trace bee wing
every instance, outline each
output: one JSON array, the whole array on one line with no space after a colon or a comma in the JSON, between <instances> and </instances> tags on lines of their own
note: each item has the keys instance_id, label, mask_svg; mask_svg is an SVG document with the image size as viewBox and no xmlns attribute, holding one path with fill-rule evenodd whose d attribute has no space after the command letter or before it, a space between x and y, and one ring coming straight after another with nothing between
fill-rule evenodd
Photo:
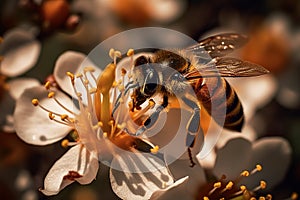
<instances>
[{"instance_id":1,"label":"bee wing","mask_svg":"<svg viewBox=\"0 0 300 200\"><path fill-rule=\"evenodd\" d=\"M211 58L222 57L232 52L236 49L239 48L245 44L248 40L249 39L245 36L240 34L230 33L224 33L226 34L221 34L208 37L199 41L198 44L192 46L186 49L191 52L192 52L196 55L203 57L203 55L208 54Z\"/></svg>"},{"instance_id":2,"label":"bee wing","mask_svg":"<svg viewBox=\"0 0 300 200\"><path fill-rule=\"evenodd\" d=\"M191 79L195 79L201 77L214 77L218 76L225 77L246 77L263 75L264 74L269 73L269 71L263 67L259 65L246 61L241 60L236 58L227 57L224 57L220 58L215 58L213 59L208 63L204 65L200 63L197 64L194 69L185 75L186 79L191 80Z\"/></svg>"}]
</instances>

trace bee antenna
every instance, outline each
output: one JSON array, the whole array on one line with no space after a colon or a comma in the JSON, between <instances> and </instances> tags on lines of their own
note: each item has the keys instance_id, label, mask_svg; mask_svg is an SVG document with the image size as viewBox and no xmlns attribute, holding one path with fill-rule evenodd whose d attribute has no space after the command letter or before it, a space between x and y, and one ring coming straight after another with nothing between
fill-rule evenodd
<instances>
[{"instance_id":1,"label":"bee antenna","mask_svg":"<svg viewBox=\"0 0 300 200\"><path fill-rule=\"evenodd\" d=\"M190 163L190 167L194 167L196 164L193 160L191 149L192 148L188 147L188 152Z\"/></svg>"}]
</instances>

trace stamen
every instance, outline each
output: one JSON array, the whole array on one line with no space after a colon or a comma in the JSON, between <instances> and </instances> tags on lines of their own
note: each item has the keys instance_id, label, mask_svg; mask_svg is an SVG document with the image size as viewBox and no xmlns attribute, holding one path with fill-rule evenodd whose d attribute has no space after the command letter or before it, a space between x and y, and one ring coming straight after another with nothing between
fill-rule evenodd
<instances>
[{"instance_id":1,"label":"stamen","mask_svg":"<svg viewBox=\"0 0 300 200\"><path fill-rule=\"evenodd\" d=\"M262 180L261 182L260 180L260 185L253 189L252 191L255 192L261 189L263 190L264 189L267 187L267 183L266 182Z\"/></svg>"},{"instance_id":2,"label":"stamen","mask_svg":"<svg viewBox=\"0 0 300 200\"><path fill-rule=\"evenodd\" d=\"M205 197L204 195L203 200L209 200L209 199L206 195Z\"/></svg>"},{"instance_id":3,"label":"stamen","mask_svg":"<svg viewBox=\"0 0 300 200\"><path fill-rule=\"evenodd\" d=\"M208 196L212 195L215 191L216 190L221 187L222 183L221 185L221 182L216 182L215 184L214 182L213 189L209 191Z\"/></svg>"},{"instance_id":4,"label":"stamen","mask_svg":"<svg viewBox=\"0 0 300 200\"><path fill-rule=\"evenodd\" d=\"M272 195L271 194L267 194L266 197L267 200L272 200Z\"/></svg>"},{"instance_id":5,"label":"stamen","mask_svg":"<svg viewBox=\"0 0 300 200\"><path fill-rule=\"evenodd\" d=\"M65 73L68 75L66 76L69 76L71 80L72 85L74 85L74 82L75 78L73 73L69 72Z\"/></svg>"},{"instance_id":6,"label":"stamen","mask_svg":"<svg viewBox=\"0 0 300 200\"><path fill-rule=\"evenodd\" d=\"M243 177L248 177L250 175L249 171L245 170L246 171L243 171L240 175Z\"/></svg>"},{"instance_id":7,"label":"stamen","mask_svg":"<svg viewBox=\"0 0 300 200\"><path fill-rule=\"evenodd\" d=\"M228 190L231 190L233 186L233 182L231 181L229 181L225 188L220 192L223 193Z\"/></svg>"},{"instance_id":8,"label":"stamen","mask_svg":"<svg viewBox=\"0 0 300 200\"><path fill-rule=\"evenodd\" d=\"M129 49L127 52L127 56L130 57L134 55L134 49Z\"/></svg>"},{"instance_id":9,"label":"stamen","mask_svg":"<svg viewBox=\"0 0 300 200\"><path fill-rule=\"evenodd\" d=\"M61 142L61 146L65 148L79 144L76 142L71 142L67 139L65 139Z\"/></svg>"},{"instance_id":10,"label":"stamen","mask_svg":"<svg viewBox=\"0 0 300 200\"><path fill-rule=\"evenodd\" d=\"M39 104L39 103L38 99L32 99L32 103L34 106L38 106Z\"/></svg>"},{"instance_id":11,"label":"stamen","mask_svg":"<svg viewBox=\"0 0 300 200\"><path fill-rule=\"evenodd\" d=\"M48 91L52 86L51 82L49 81L47 81L44 86Z\"/></svg>"},{"instance_id":12,"label":"stamen","mask_svg":"<svg viewBox=\"0 0 300 200\"><path fill-rule=\"evenodd\" d=\"M251 172L251 175L257 173L255 172L260 172L262 170L262 166L258 164L257 163L255 170L254 168Z\"/></svg>"}]
</instances>

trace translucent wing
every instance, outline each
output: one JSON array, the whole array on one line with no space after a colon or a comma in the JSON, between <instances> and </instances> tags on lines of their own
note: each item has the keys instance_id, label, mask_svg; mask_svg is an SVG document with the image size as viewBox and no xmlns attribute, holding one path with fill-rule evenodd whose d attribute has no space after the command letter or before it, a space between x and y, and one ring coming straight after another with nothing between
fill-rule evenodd
<instances>
[{"instance_id":1,"label":"translucent wing","mask_svg":"<svg viewBox=\"0 0 300 200\"><path fill-rule=\"evenodd\" d=\"M224 33L226 34L221 34L212 36L199 41L199 43L188 48L187 47L187 51L192 52L196 55L200 57L204 57L202 56L208 53L211 58L222 57L232 52L236 49L239 48L245 44L248 40L246 36L240 34L230 33Z\"/></svg>"},{"instance_id":2,"label":"translucent wing","mask_svg":"<svg viewBox=\"0 0 300 200\"><path fill-rule=\"evenodd\" d=\"M208 63L204 65L199 63L195 68L186 74L185 75L186 79L191 80L191 79L195 79L201 77L214 77L218 76L225 77L246 77L263 75L264 74L269 73L269 71L263 67L259 65L246 61L241 60L236 58L227 57L224 57L220 58L215 58L213 59Z\"/></svg>"}]
</instances>

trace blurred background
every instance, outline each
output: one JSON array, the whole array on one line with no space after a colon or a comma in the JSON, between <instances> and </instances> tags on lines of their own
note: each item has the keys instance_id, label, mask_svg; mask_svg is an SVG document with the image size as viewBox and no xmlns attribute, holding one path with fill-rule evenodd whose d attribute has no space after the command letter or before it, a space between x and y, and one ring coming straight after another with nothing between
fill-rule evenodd
<instances>
[{"instance_id":1,"label":"blurred background","mask_svg":"<svg viewBox=\"0 0 300 200\"><path fill-rule=\"evenodd\" d=\"M23 30L41 47L31 63L30 70L19 76L36 78L41 82L45 81L52 72L57 57L66 50L75 50L87 54L102 41L117 33L137 27L156 26L173 29L185 34L196 40L214 33L227 32L243 33L249 36L249 43L236 54L244 59L265 66L271 73L269 77L260 79L261 86L254 81L234 80L232 84L237 85L237 89L249 96L249 101L255 98L255 102L247 102L247 95L243 101L247 108L247 103L251 104L252 113L248 120L248 124L254 128L257 138L269 136L280 136L286 138L291 144L293 151L293 157L290 169L285 179L272 193L275 199L282 199L289 196L293 192L300 192L300 78L300 1L296 0L146 0L11 0L1 0L0 7L0 35L4 38L16 30ZM2 130L0 144L0 189L1 199L22 199L26 200L45 199L119 199L111 192L109 180L107 176L107 167L103 166L98 175L97 181L87 186L81 186L75 183L69 186L56 196L52 197L43 196L37 189L43 186L43 179L52 165L66 150L59 144L40 147L24 144L15 134ZM4 57L7 51L3 46L0 54ZM0 85L5 81L0 74ZM17 59L17 55L12 55L12 59ZM259 88L263 88L263 92L258 92ZM0 86L1 94L4 87ZM4 79L11 80L12 76ZM13 43L17 48L19 44ZM21 59L32 59L29 57Z\"/></svg>"}]
</instances>

